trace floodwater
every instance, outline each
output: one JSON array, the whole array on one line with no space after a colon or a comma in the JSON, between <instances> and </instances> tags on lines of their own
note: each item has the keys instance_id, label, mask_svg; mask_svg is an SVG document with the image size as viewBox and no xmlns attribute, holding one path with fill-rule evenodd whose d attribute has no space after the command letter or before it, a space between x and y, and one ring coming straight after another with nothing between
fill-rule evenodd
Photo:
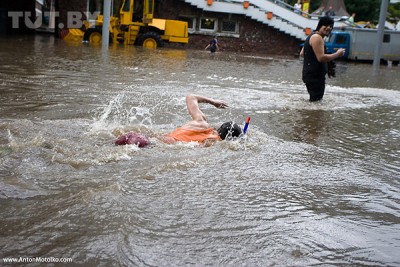
<instances>
[{"instance_id":1,"label":"floodwater","mask_svg":"<svg viewBox=\"0 0 400 267\"><path fill-rule=\"evenodd\" d=\"M301 81L301 61L296 58L279 58L257 55L222 52L212 55L205 51L163 49L147 50L137 47L111 46L108 51L81 43L69 44L46 35L0 37L0 258L70 258L72 263L47 262L44 266L400 266L400 66L382 66L374 71L371 64L337 62L337 78L328 79L325 97L321 103L309 103L305 87ZM242 140L218 143L211 147L200 147L192 143L167 145L156 138L189 121L184 98L190 92L227 101L231 107L223 110L204 104L200 105L213 128L230 119L243 125L247 116L251 117L247 136ZM133 145L116 147L113 143L117 136L130 131L141 132L151 137L151 147L140 149ZM26 266L43 266L43 263L31 262ZM13 266L2 261L2 266Z\"/></svg>"}]
</instances>

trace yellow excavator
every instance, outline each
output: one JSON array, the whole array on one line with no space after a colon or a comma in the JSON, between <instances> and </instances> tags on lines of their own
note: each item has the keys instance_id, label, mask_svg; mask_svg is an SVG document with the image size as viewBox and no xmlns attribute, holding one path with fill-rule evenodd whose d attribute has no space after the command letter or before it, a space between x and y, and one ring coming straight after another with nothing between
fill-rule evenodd
<instances>
[{"instance_id":1,"label":"yellow excavator","mask_svg":"<svg viewBox=\"0 0 400 267\"><path fill-rule=\"evenodd\" d=\"M129 45L137 45L150 48L162 47L164 42L177 43L188 43L188 24L184 21L164 19L157 18L153 18L154 10L154 0L123 0L118 17L113 15L110 19L110 40L115 43L123 43ZM83 29L69 29L70 37L64 39L72 39L83 38L83 41L93 44L101 43L102 35L103 16L99 15L95 21L85 21Z\"/></svg>"}]
</instances>

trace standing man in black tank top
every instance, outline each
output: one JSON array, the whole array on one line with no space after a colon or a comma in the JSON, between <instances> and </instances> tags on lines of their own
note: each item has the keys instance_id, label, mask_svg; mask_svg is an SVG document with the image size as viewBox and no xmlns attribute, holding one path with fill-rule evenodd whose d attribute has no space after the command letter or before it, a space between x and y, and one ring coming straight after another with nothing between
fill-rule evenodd
<instances>
[{"instance_id":1,"label":"standing man in black tank top","mask_svg":"<svg viewBox=\"0 0 400 267\"><path fill-rule=\"evenodd\" d=\"M325 47L323 38L329 36L333 27L334 21L331 17L325 16L320 19L316 29L310 36L308 36L300 53L300 56L304 57L304 60L302 76L303 82L306 84L307 90L310 96L310 102L322 100L325 89L325 78L327 71L327 63L337 58L341 57L345 54L345 50L341 48L337 50L334 54L325 54Z\"/></svg>"}]
</instances>

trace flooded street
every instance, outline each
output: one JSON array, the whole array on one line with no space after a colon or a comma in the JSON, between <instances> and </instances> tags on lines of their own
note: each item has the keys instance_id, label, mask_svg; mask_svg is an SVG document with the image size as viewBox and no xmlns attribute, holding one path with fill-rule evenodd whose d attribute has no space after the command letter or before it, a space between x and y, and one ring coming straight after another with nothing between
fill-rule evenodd
<instances>
[{"instance_id":1,"label":"flooded street","mask_svg":"<svg viewBox=\"0 0 400 267\"><path fill-rule=\"evenodd\" d=\"M5 262L3 258L71 258L73 263L46 263L49 266L400 266L400 74L400 66L383 66L374 71L371 64L337 62L337 78L328 79L324 100L320 103L309 103L306 89L301 80L302 62L296 58L283 58L222 52L211 55L207 51L162 49L148 50L133 46L111 46L107 54L100 47L66 43L46 35L0 37L0 258L2 266L16 266ZM214 128L231 119L242 126L247 116L251 118L246 140L219 143L210 147L199 147L192 143L164 144L157 138L190 120L184 98L190 92L226 101L231 107L222 111L209 105L200 106ZM132 145L114 147L113 142L119 135L131 131L140 132L150 137L152 145L142 149ZM26 266L43 266L43 263L31 262Z\"/></svg>"}]
</instances>

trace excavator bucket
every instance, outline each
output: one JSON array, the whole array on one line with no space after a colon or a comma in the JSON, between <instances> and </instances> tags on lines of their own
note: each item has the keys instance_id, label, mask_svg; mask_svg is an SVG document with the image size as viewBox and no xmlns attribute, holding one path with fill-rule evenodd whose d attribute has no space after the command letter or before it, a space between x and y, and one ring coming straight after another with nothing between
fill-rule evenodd
<instances>
[{"instance_id":1,"label":"excavator bucket","mask_svg":"<svg viewBox=\"0 0 400 267\"><path fill-rule=\"evenodd\" d=\"M83 40L84 32L80 29L64 29L60 31L60 38L64 40L65 41L70 41L72 42L81 41Z\"/></svg>"}]
</instances>

